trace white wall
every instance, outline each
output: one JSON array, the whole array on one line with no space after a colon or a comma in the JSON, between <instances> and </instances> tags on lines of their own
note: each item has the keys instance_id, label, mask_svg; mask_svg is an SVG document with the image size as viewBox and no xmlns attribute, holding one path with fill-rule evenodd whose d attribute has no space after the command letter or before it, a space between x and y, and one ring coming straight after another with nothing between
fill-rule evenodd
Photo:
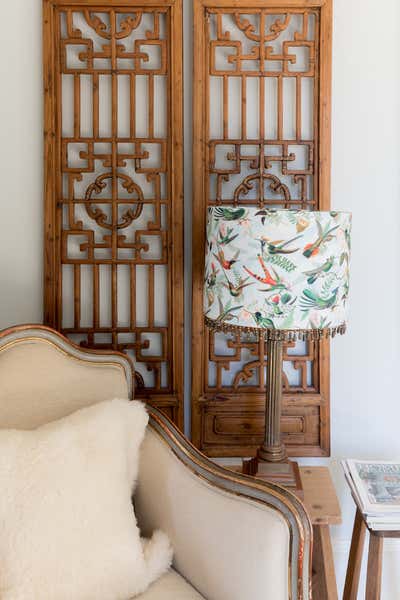
<instances>
[{"instance_id":1,"label":"white wall","mask_svg":"<svg viewBox=\"0 0 400 600\"><path fill-rule=\"evenodd\" d=\"M335 461L344 456L387 458L400 458L400 399L397 388L400 359L398 336L400 330L400 0L381 0L378 6L374 0L335 0L334 37L333 126L333 207L353 210L354 217L351 302L353 307L348 335L334 339L332 357L332 453L331 466L343 510L343 526L332 528L339 584L343 583L354 508ZM0 38L0 123L2 138L0 149L0 176L2 184L0 251L0 327L19 322L39 322L42 314L42 219L41 14L41 0L14 0L2 7L2 34ZM400 599L400 575L396 566L400 557L400 548L395 541L386 545L383 600ZM190 245L190 79L191 67L188 61L185 66L187 103L186 110L186 162L185 185L187 204L187 257ZM185 57L190 59L191 27L190 0L185 0L187 7L185 22ZM191 265L188 259L186 266L188 273ZM191 316L188 302L187 319Z\"/></svg>"},{"instance_id":2,"label":"white wall","mask_svg":"<svg viewBox=\"0 0 400 600\"><path fill-rule=\"evenodd\" d=\"M0 326L29 321L39 322L42 317L42 232L43 228L42 191L42 149L41 46L41 0L14 0L4 7L4 18L0 41L0 175L2 192L1 199L0 270Z\"/></svg>"},{"instance_id":3,"label":"white wall","mask_svg":"<svg viewBox=\"0 0 400 600\"><path fill-rule=\"evenodd\" d=\"M333 83L333 121L332 202L335 207L345 207L353 211L353 249L352 260L351 317L348 335L333 341L332 370L332 456L334 461L344 456L400 459L400 443L399 428L400 408L397 390L397 370L400 364L399 336L400 330L400 118L400 3L396 0L382 0L379 5L371 0L335 0ZM349 539L354 509L339 468L333 469L345 520L342 526L332 528L339 561L338 570L339 580L345 575L346 545L338 542ZM400 575L392 554L400 551L397 543L387 543L388 556L384 563L384 600L400 599Z\"/></svg>"}]
</instances>

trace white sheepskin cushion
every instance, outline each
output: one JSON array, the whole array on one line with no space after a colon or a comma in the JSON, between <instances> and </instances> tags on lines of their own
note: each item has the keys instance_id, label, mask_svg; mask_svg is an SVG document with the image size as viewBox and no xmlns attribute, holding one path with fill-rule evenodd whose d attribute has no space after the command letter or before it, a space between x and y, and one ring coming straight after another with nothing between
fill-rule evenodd
<instances>
[{"instance_id":1,"label":"white sheepskin cushion","mask_svg":"<svg viewBox=\"0 0 400 600\"><path fill-rule=\"evenodd\" d=\"M131 500L138 470L139 448L144 436L148 418L145 408L141 403L115 399L94 405L32 431L0 430L0 600L127 600L142 592L171 565L172 551L168 538L160 531L155 532L150 540L141 540Z\"/></svg>"}]
</instances>

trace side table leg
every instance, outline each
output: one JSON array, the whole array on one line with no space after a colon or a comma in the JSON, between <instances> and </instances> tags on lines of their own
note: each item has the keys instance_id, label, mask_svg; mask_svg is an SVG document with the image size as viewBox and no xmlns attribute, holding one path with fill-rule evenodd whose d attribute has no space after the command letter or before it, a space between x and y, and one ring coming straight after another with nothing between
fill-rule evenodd
<instances>
[{"instance_id":1,"label":"side table leg","mask_svg":"<svg viewBox=\"0 0 400 600\"><path fill-rule=\"evenodd\" d=\"M314 534L313 557L313 577L312 582L313 596L313 600L337 600L338 598L334 562L329 526L327 525L314 525L313 530Z\"/></svg>"},{"instance_id":2,"label":"side table leg","mask_svg":"<svg viewBox=\"0 0 400 600\"><path fill-rule=\"evenodd\" d=\"M380 600L381 594L382 563L383 543L383 538L371 532L370 535L368 560L368 564L366 588L366 600Z\"/></svg>"},{"instance_id":3,"label":"side table leg","mask_svg":"<svg viewBox=\"0 0 400 600\"><path fill-rule=\"evenodd\" d=\"M348 562L345 584L343 596L343 600L357 600L357 595L359 584L361 565L365 538L366 528L361 512L357 508L354 524L350 552Z\"/></svg>"}]
</instances>

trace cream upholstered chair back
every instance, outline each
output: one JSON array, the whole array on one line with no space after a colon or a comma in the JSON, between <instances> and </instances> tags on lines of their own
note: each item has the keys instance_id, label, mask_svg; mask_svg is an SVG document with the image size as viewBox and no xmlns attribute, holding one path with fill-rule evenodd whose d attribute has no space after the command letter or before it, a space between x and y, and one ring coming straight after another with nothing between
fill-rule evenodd
<instances>
[{"instance_id":1,"label":"cream upholstered chair back","mask_svg":"<svg viewBox=\"0 0 400 600\"><path fill-rule=\"evenodd\" d=\"M71 413L82 407L116 397L125 398L133 396L133 369L129 360L124 354L87 350L74 345L60 334L44 326L36 325L31 326L25 325L0 332L0 428L31 429Z\"/></svg>"}]
</instances>

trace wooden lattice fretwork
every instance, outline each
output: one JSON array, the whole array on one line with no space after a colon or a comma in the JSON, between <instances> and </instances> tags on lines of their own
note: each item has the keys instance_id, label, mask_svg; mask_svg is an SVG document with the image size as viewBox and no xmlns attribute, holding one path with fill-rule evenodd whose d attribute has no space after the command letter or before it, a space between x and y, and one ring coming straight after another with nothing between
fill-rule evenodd
<instances>
[{"instance_id":1,"label":"wooden lattice fretwork","mask_svg":"<svg viewBox=\"0 0 400 600\"><path fill-rule=\"evenodd\" d=\"M331 0L290 0L282 4L270 1L194 0L195 12L194 134L194 287L193 346L197 359L193 367L192 431L195 444L212 456L251 455L262 440L265 399L266 356L264 343L239 334L225 334L207 331L203 326L202 307L204 232L207 207L213 205L250 205L312 210L329 208ZM329 347L327 342L305 342L286 346L284 358L284 406L282 426L289 452L293 455L321 455L329 453ZM277 255L274 259L284 269L285 255Z\"/></svg>"},{"instance_id":2,"label":"wooden lattice fretwork","mask_svg":"<svg viewBox=\"0 0 400 600\"><path fill-rule=\"evenodd\" d=\"M128 353L135 360L137 395L160 406L181 426L183 415L183 349L182 326L183 303L182 260L182 121L181 0L140 3L136 1L70 2L44 0L44 45L46 169L46 241L45 322L61 331L83 347L110 348Z\"/></svg>"}]
</instances>

